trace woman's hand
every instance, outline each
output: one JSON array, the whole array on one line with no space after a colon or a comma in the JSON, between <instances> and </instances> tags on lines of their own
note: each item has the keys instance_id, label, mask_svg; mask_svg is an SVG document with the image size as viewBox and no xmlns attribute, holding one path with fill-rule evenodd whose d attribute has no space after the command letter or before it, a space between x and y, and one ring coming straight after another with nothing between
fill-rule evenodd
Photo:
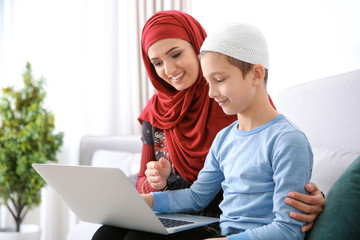
<instances>
[{"instance_id":1,"label":"woman's hand","mask_svg":"<svg viewBox=\"0 0 360 240\"><path fill-rule=\"evenodd\" d=\"M167 184L167 180L171 172L171 166L169 161L162 157L159 161L152 161L147 163L147 169L145 170L145 174L147 178L147 180L150 184L152 188L159 190L163 189L165 188Z\"/></svg>"},{"instance_id":2,"label":"woman's hand","mask_svg":"<svg viewBox=\"0 0 360 240\"><path fill-rule=\"evenodd\" d=\"M289 198L286 198L285 201L287 204L305 213L290 212L290 217L308 223L303 226L301 230L305 232L311 229L314 223L314 222L322 211L323 207L325 203L325 200L321 191L317 188L316 184L309 182L305 187L309 194L310 195L293 192L288 193Z\"/></svg>"}]
</instances>

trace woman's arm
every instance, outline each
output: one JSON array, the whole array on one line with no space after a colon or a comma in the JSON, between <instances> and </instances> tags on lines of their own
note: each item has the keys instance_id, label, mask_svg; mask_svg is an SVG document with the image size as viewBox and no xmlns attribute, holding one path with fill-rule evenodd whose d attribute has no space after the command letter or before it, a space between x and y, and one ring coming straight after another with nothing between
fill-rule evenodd
<instances>
[{"instance_id":1,"label":"woman's arm","mask_svg":"<svg viewBox=\"0 0 360 240\"><path fill-rule=\"evenodd\" d=\"M154 145L152 129L152 125L147 121L143 121L142 124L142 137L141 137L143 144L141 158L141 163L139 171L137 180L136 187L139 193L146 193L158 191L162 191L161 190L157 190L151 187L151 186L147 179L145 172L147 169L147 164L150 162L156 161L155 149Z\"/></svg>"},{"instance_id":2,"label":"woman's arm","mask_svg":"<svg viewBox=\"0 0 360 240\"><path fill-rule=\"evenodd\" d=\"M309 182L305 187L309 194L310 195L293 192L288 193L289 198L286 198L285 201L287 204L295 208L304 212L305 213L290 212L290 217L308 223L303 226L301 230L305 232L311 229L315 221L322 211L323 207L325 203L325 199L321 191L317 187L315 183Z\"/></svg>"},{"instance_id":3,"label":"woman's arm","mask_svg":"<svg viewBox=\"0 0 360 240\"><path fill-rule=\"evenodd\" d=\"M146 171L148 162L155 161L156 161L154 150L154 146L153 145L149 145L144 143L143 145L141 159L141 164L137 180L136 187L139 193L146 193L158 191L163 191L161 190L157 190L151 187L150 183L147 180L147 176L146 178L145 171Z\"/></svg>"},{"instance_id":4,"label":"woman's arm","mask_svg":"<svg viewBox=\"0 0 360 240\"><path fill-rule=\"evenodd\" d=\"M155 149L153 128L151 124L147 121L143 121L142 126L142 137L143 145L141 159L141 164L136 185L137 190L141 193L145 193L161 191L165 189L171 189L171 190L187 188L191 186L182 178L182 177L173 173L168 174L171 170L169 165L163 172L162 165L158 166L157 158ZM163 163L168 160L162 159ZM161 178L156 181L156 177ZM158 183L161 182L161 185Z\"/></svg>"}]
</instances>

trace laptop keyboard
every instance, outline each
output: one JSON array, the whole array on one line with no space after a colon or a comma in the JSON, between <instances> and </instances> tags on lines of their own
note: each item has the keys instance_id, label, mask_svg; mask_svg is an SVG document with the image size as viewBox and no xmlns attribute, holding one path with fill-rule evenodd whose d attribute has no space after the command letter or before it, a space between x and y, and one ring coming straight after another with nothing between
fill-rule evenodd
<instances>
[{"instance_id":1,"label":"laptop keyboard","mask_svg":"<svg viewBox=\"0 0 360 240\"><path fill-rule=\"evenodd\" d=\"M180 220L164 218L159 218L159 219L163 225L167 228L175 227L185 225L194 223L195 222Z\"/></svg>"}]
</instances>

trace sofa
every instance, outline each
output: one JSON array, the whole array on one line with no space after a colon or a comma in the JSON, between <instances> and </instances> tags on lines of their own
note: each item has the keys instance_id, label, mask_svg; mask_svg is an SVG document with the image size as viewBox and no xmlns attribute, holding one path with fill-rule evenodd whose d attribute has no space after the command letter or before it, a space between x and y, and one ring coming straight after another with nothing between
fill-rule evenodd
<instances>
[{"instance_id":1,"label":"sofa","mask_svg":"<svg viewBox=\"0 0 360 240\"><path fill-rule=\"evenodd\" d=\"M279 96L278 110L286 115L299 127L305 132L312 146L314 154L314 163L311 180L317 184L326 197L326 202L323 212L315 223L313 228L307 235L306 239L354 239L360 237L360 230L356 222L360 217L360 93L360 70L353 71L321 79L298 85L285 90ZM80 149L79 164L110 167L119 167L123 170L135 185L137 173L140 165L140 155L142 145L139 134L129 136L84 136L81 142ZM70 229L67 240L89 240L100 225L96 224L83 222L79 220L77 224Z\"/></svg>"}]
</instances>

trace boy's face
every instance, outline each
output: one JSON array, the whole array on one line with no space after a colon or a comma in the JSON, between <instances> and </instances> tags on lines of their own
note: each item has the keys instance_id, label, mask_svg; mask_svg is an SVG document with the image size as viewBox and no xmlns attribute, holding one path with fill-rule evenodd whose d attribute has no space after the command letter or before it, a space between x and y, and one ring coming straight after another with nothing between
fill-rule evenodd
<instances>
[{"instance_id":1,"label":"boy's face","mask_svg":"<svg viewBox=\"0 0 360 240\"><path fill-rule=\"evenodd\" d=\"M229 63L225 55L212 52L207 52L200 58L200 62L204 76L209 85L209 96L215 100L222 108L225 113L229 115L233 114L244 113L250 107L255 95L255 88L253 85L253 79L254 75L251 69L245 77L240 70L240 69Z\"/></svg>"}]
</instances>

